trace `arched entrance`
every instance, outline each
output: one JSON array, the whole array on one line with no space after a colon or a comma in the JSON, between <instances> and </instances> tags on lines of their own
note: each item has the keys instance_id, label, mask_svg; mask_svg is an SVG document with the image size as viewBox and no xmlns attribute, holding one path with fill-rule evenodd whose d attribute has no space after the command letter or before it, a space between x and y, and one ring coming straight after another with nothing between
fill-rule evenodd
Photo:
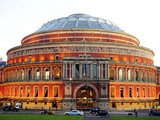
<instances>
[{"instance_id":1,"label":"arched entrance","mask_svg":"<svg viewBox=\"0 0 160 120\"><path fill-rule=\"evenodd\" d=\"M76 97L77 104L76 102L76 107L79 109L87 109L95 106L96 104L96 94L94 90L94 89L89 86L85 86L81 87L77 92Z\"/></svg>"}]
</instances>

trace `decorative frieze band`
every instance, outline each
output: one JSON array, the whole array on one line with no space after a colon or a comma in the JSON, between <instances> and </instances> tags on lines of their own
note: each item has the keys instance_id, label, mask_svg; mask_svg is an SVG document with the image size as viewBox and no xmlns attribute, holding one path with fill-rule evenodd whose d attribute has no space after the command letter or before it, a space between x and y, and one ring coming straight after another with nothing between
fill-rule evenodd
<instances>
[{"instance_id":1,"label":"decorative frieze band","mask_svg":"<svg viewBox=\"0 0 160 120\"><path fill-rule=\"evenodd\" d=\"M8 55L8 59L9 59L20 56L29 55L37 54L54 53L65 53L70 52L74 53L81 52L85 52L86 49L87 54L88 53L101 53L118 54L123 54L139 56L144 57L151 59L153 59L153 54L147 51L141 50L132 49L126 48L119 48L107 46L105 47L92 46L88 46L85 48L85 46L59 46L55 47L39 48L34 48L22 50L14 52L9 53Z\"/></svg>"}]
</instances>

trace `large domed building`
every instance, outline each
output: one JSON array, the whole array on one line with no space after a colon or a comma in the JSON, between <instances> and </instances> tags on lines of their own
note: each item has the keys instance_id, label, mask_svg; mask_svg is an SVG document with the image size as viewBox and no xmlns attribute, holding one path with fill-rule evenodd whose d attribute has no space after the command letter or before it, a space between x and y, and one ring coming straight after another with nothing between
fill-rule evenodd
<instances>
[{"instance_id":1,"label":"large domed building","mask_svg":"<svg viewBox=\"0 0 160 120\"><path fill-rule=\"evenodd\" d=\"M8 61L7 59L7 64L1 71L0 77L2 82L0 90L0 99L2 104L4 105L9 102L13 104L20 103L23 108L42 108L75 109L87 109L93 107L99 107L102 109L117 109L150 108L156 105L156 75L157 69L154 65L153 56L154 58L154 53L151 49L141 46L140 45L140 41L134 36L125 32L116 25L110 21L84 14L74 14L69 16L53 20L46 23L39 29L33 33L28 35L21 40L21 45L10 49L7 53Z\"/></svg>"}]
</instances>

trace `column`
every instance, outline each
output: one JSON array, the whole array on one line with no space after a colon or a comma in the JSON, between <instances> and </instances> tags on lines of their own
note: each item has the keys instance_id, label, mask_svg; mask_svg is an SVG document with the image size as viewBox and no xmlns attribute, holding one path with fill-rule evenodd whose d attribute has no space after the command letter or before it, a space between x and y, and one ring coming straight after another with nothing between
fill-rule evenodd
<instances>
[{"instance_id":1,"label":"column","mask_svg":"<svg viewBox=\"0 0 160 120\"><path fill-rule=\"evenodd\" d=\"M70 66L69 72L70 70L69 74L69 77L72 78L72 63L69 63L69 68Z\"/></svg>"},{"instance_id":2,"label":"column","mask_svg":"<svg viewBox=\"0 0 160 120\"><path fill-rule=\"evenodd\" d=\"M105 76L107 80L108 78L108 65L109 64L105 63Z\"/></svg>"},{"instance_id":3,"label":"column","mask_svg":"<svg viewBox=\"0 0 160 120\"><path fill-rule=\"evenodd\" d=\"M52 80L53 73L52 70L53 72L53 67L51 65L50 69L50 73L49 77L50 75L50 80Z\"/></svg>"},{"instance_id":4,"label":"column","mask_svg":"<svg viewBox=\"0 0 160 120\"><path fill-rule=\"evenodd\" d=\"M24 70L24 80L27 81L27 71L25 67Z\"/></svg>"},{"instance_id":5,"label":"column","mask_svg":"<svg viewBox=\"0 0 160 120\"><path fill-rule=\"evenodd\" d=\"M118 67L116 65L116 81L119 81L118 77L119 71L118 72Z\"/></svg>"},{"instance_id":6,"label":"column","mask_svg":"<svg viewBox=\"0 0 160 120\"><path fill-rule=\"evenodd\" d=\"M72 63L72 77L75 78L75 63Z\"/></svg>"},{"instance_id":7,"label":"column","mask_svg":"<svg viewBox=\"0 0 160 120\"><path fill-rule=\"evenodd\" d=\"M40 67L40 80L44 79L43 78L43 67Z\"/></svg>"},{"instance_id":8,"label":"column","mask_svg":"<svg viewBox=\"0 0 160 120\"><path fill-rule=\"evenodd\" d=\"M66 63L63 63L63 73L62 77L65 78L66 78L66 73L65 68L66 70L65 66L66 68ZM53 69L53 68L52 67L52 69Z\"/></svg>"},{"instance_id":9,"label":"column","mask_svg":"<svg viewBox=\"0 0 160 120\"><path fill-rule=\"evenodd\" d=\"M135 68L133 68L133 81L135 81Z\"/></svg>"},{"instance_id":10,"label":"column","mask_svg":"<svg viewBox=\"0 0 160 120\"><path fill-rule=\"evenodd\" d=\"M128 81L128 77L126 76L128 76L127 67L125 67L125 74L124 72L125 76L125 81Z\"/></svg>"},{"instance_id":11,"label":"column","mask_svg":"<svg viewBox=\"0 0 160 120\"><path fill-rule=\"evenodd\" d=\"M34 74L35 76L35 70L32 66L31 71L31 80L34 80L35 79Z\"/></svg>"},{"instance_id":12,"label":"column","mask_svg":"<svg viewBox=\"0 0 160 120\"><path fill-rule=\"evenodd\" d=\"M109 70L109 64L107 62L107 77L108 81L110 77Z\"/></svg>"},{"instance_id":13,"label":"column","mask_svg":"<svg viewBox=\"0 0 160 120\"><path fill-rule=\"evenodd\" d=\"M109 98L109 96L108 91L109 93L108 88L108 84L106 84L106 97Z\"/></svg>"},{"instance_id":14,"label":"column","mask_svg":"<svg viewBox=\"0 0 160 120\"><path fill-rule=\"evenodd\" d=\"M80 75L80 78L82 78L82 63L80 63L79 65L80 69L79 67L80 71L79 70L80 74L79 72Z\"/></svg>"},{"instance_id":15,"label":"column","mask_svg":"<svg viewBox=\"0 0 160 120\"><path fill-rule=\"evenodd\" d=\"M93 64L94 63L90 64L90 77L92 80L93 76Z\"/></svg>"},{"instance_id":16,"label":"column","mask_svg":"<svg viewBox=\"0 0 160 120\"><path fill-rule=\"evenodd\" d=\"M65 71L64 75L65 73L65 78L67 78L67 63L65 63L65 68L64 73Z\"/></svg>"}]
</instances>

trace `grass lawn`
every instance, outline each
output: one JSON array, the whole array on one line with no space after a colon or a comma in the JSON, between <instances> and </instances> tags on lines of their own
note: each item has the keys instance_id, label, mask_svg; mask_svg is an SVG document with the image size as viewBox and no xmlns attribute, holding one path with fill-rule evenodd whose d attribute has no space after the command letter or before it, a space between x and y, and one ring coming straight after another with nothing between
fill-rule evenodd
<instances>
[{"instance_id":1,"label":"grass lawn","mask_svg":"<svg viewBox=\"0 0 160 120\"><path fill-rule=\"evenodd\" d=\"M62 116L58 115L60 116L56 115L41 115L27 114L0 114L0 120L83 120L83 116L68 116L60 115Z\"/></svg>"},{"instance_id":2,"label":"grass lawn","mask_svg":"<svg viewBox=\"0 0 160 120\"><path fill-rule=\"evenodd\" d=\"M139 117L131 116L133 117L129 116L122 116L124 117L120 116L112 116L111 119L114 120L160 120L160 117Z\"/></svg>"}]
</instances>

